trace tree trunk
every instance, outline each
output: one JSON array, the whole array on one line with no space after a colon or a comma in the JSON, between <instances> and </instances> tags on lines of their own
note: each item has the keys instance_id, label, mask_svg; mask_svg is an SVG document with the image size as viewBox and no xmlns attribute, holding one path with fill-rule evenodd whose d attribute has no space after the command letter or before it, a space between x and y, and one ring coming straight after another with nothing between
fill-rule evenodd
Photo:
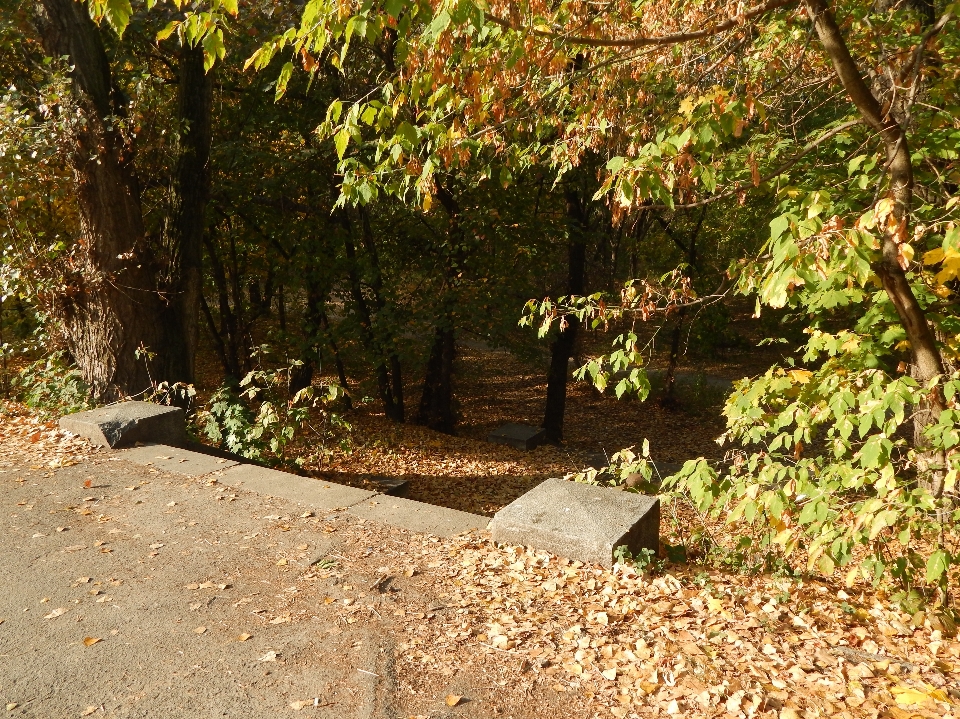
<instances>
[{"instance_id":1,"label":"tree trunk","mask_svg":"<svg viewBox=\"0 0 960 719\"><path fill-rule=\"evenodd\" d=\"M372 270L371 287L377 317L381 321L386 305L383 295L383 282L378 253L370 222L369 213L366 208L362 207L358 209L361 214L364 248L370 261ZM380 325L379 329L383 340L390 367L391 389L393 400L395 407L396 421L404 422L405 414L402 373L402 367L393 334Z\"/></svg>"},{"instance_id":2,"label":"tree trunk","mask_svg":"<svg viewBox=\"0 0 960 719\"><path fill-rule=\"evenodd\" d=\"M456 355L455 292L464 263L464 254L462 249L464 238L460 222L461 208L457 199L446 185L437 183L436 195L449 217L448 245L441 247L441 252L445 252L443 282L438 303L439 310L434 339L426 369L417 419L417 423L447 434L455 434L458 417L454 408L454 364Z\"/></svg>"},{"instance_id":3,"label":"tree trunk","mask_svg":"<svg viewBox=\"0 0 960 719\"><path fill-rule=\"evenodd\" d=\"M687 309L686 305L682 305L678 310L672 334L669 360L665 380L664 396L660 403L666 407L678 407L678 402L675 395L676 371L678 367L683 325ZM665 232L686 255L687 277L691 277L697 263L697 241L706 213L705 205L686 246L675 235L668 222L664 221L662 217L657 214L656 219L663 228Z\"/></svg>"},{"instance_id":4,"label":"tree trunk","mask_svg":"<svg viewBox=\"0 0 960 719\"><path fill-rule=\"evenodd\" d=\"M182 47L179 53L178 111L181 131L178 162L170 190L171 209L166 223L165 240L169 256L166 283L169 293L164 327L168 333L164 354L167 364L165 374L168 379L191 383L195 378L195 357L199 334L199 316L202 287L202 244L205 225L205 214L210 186L210 164L212 93L212 78L204 69L203 49L199 47Z\"/></svg>"},{"instance_id":5,"label":"tree trunk","mask_svg":"<svg viewBox=\"0 0 960 719\"><path fill-rule=\"evenodd\" d=\"M559 443L563 441L563 427L569 370L569 361L573 354L580 322L573 316L566 318L568 324L561 330L551 346L551 360L547 378L548 382L543 426L550 442ZM565 194L567 217L569 225L568 261L568 295L582 295L584 291L586 252L587 215L585 205L579 194L574 189L568 189Z\"/></svg>"},{"instance_id":6,"label":"tree trunk","mask_svg":"<svg viewBox=\"0 0 960 719\"><path fill-rule=\"evenodd\" d=\"M352 236L352 226L344 212L341 218L344 228L344 245L349 267L348 271L353 299L360 319L361 341L374 360L379 395L384 404L385 414L391 419L398 422L403 422L402 407L398 407L392 390L388 368L374 335L371 314L361 283L358 262Z\"/></svg>"},{"instance_id":7,"label":"tree trunk","mask_svg":"<svg viewBox=\"0 0 960 719\"><path fill-rule=\"evenodd\" d=\"M99 29L89 16L86 5L70 0L39 0L35 16L45 52L54 58L69 57L75 107L64 108L64 118L68 124L68 153L75 180L80 223L80 262L68 291L50 299L51 314L61 321L66 344L96 398L111 401L148 390L152 380L167 379L164 375L151 374L150 361L135 355L141 346L159 355L157 366L163 368L165 355L164 309L154 281L151 253L146 243L138 182L134 171L133 147L111 116L125 117L127 101L114 83Z\"/></svg>"},{"instance_id":8,"label":"tree trunk","mask_svg":"<svg viewBox=\"0 0 960 719\"><path fill-rule=\"evenodd\" d=\"M437 326L433 344L427 365L417 420L417 423L447 434L455 434L456 416L453 405L453 380L456 351L454 327L450 326Z\"/></svg>"},{"instance_id":9,"label":"tree trunk","mask_svg":"<svg viewBox=\"0 0 960 719\"><path fill-rule=\"evenodd\" d=\"M807 10L821 43L831 60L845 90L867 125L877 132L884 144L887 156L887 172L890 184L889 198L893 200L892 221L885 222L881 250L881 259L874 267L885 291L893 303L910 344L914 362L914 376L923 384L945 371L934 334L901 266L901 246L910 239L909 225L914 181L909 147L906 133L889 112L885 114L881 104L868 87L825 0L805 0ZM937 421L944 406L942 395L937 391L930 394L915 416L915 443L920 455L919 471L923 484L939 497L944 489L945 459L943 452L928 450L924 429Z\"/></svg>"}]
</instances>

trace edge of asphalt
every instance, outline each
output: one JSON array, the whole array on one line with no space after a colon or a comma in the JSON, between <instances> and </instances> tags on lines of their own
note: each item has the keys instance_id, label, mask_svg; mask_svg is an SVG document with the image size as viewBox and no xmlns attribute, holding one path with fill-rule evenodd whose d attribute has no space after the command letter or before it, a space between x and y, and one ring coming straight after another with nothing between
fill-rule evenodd
<instances>
[{"instance_id":1,"label":"edge of asphalt","mask_svg":"<svg viewBox=\"0 0 960 719\"><path fill-rule=\"evenodd\" d=\"M346 511L359 519L381 523L415 532L449 538L468 531L487 529L488 517L312 478L246 463L223 453L214 454L161 444L142 444L136 447L115 451L118 457L137 464L196 478L214 475L219 482L229 486L296 502L321 511Z\"/></svg>"}]
</instances>

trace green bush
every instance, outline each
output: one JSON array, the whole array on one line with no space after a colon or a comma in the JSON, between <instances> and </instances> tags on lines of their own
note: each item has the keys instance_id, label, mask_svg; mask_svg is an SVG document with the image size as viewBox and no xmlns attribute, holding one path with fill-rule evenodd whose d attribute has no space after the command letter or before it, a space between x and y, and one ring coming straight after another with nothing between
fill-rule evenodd
<instances>
[{"instance_id":1,"label":"green bush","mask_svg":"<svg viewBox=\"0 0 960 719\"><path fill-rule=\"evenodd\" d=\"M15 398L45 417L58 416L88 409L92 406L88 385L84 381L78 369L68 364L65 359L65 353L58 352L25 366L13 379L12 386Z\"/></svg>"},{"instance_id":2,"label":"green bush","mask_svg":"<svg viewBox=\"0 0 960 719\"><path fill-rule=\"evenodd\" d=\"M319 411L324 427L350 428L339 416L327 410L326 406L342 395L342 389L335 385L326 385L320 388L306 387L289 398L287 391L290 371L301 363L295 362L289 367L278 369L256 369L248 373L236 388L226 385L216 390L203 409L196 413L193 422L199 433L224 449L249 459L273 465L291 464L302 467L307 457L288 458L287 449L301 430L308 426L312 411Z\"/></svg>"}]
</instances>

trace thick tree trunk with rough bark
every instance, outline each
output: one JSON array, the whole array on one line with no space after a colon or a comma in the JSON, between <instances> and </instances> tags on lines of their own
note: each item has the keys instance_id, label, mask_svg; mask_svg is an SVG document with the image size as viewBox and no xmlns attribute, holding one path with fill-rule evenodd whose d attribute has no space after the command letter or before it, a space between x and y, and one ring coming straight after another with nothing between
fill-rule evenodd
<instances>
[{"instance_id":1,"label":"thick tree trunk with rough bark","mask_svg":"<svg viewBox=\"0 0 960 719\"><path fill-rule=\"evenodd\" d=\"M914 181L910 151L906 132L895 119L892 112L887 112L868 86L856 62L851 55L836 21L825 0L805 0L807 11L820 41L830 59L845 90L867 125L879 135L886 149L889 186L888 196L893 202L891 221L885 223L881 249L881 259L874 267L885 291L894 305L911 346L914 362L913 375L923 384L944 372L943 361L932 329L922 308L912 290L901 262L901 248L911 237L909 230ZM923 483L938 497L943 493L945 458L942 452L925 450L924 428L937 421L944 405L940 392L933 392L915 416L915 443L920 455L919 474Z\"/></svg>"},{"instance_id":2,"label":"thick tree trunk with rough bark","mask_svg":"<svg viewBox=\"0 0 960 719\"><path fill-rule=\"evenodd\" d=\"M50 299L52 313L61 322L66 344L95 395L104 401L144 392L157 377L150 374L147 359L135 357L139 346L158 353L164 350L163 304L156 288L151 267L152 259L145 237L138 182L133 167L133 146L110 117L126 115L126 98L114 84L99 29L90 18L85 5L71 0L41 0L36 6L35 19L45 51L54 58L68 56L73 84L73 107L62 110L70 113L68 151L75 179L80 220L79 256L81 261L66 293Z\"/></svg>"},{"instance_id":3,"label":"thick tree trunk with rough bark","mask_svg":"<svg viewBox=\"0 0 960 719\"><path fill-rule=\"evenodd\" d=\"M580 322L573 316L567 318L567 325L561 330L551 346L551 359L548 371L546 401L542 426L546 430L549 441L556 443L562 442L568 378L570 372L569 361L573 355ZM567 189L566 194L566 208L569 230L567 295L582 295L584 291L586 256L587 211L583 200L575 189Z\"/></svg>"}]
</instances>

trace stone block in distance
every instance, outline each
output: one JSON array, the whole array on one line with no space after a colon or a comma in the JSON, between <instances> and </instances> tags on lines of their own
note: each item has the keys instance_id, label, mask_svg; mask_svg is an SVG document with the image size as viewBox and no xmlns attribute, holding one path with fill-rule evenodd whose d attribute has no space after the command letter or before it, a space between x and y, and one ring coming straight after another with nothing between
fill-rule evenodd
<instances>
[{"instance_id":1,"label":"stone block in distance","mask_svg":"<svg viewBox=\"0 0 960 719\"><path fill-rule=\"evenodd\" d=\"M488 435L487 442L508 445L523 450L531 450L547 442L547 434L543 428L520 424L508 423L496 429Z\"/></svg>"},{"instance_id":2,"label":"stone block in distance","mask_svg":"<svg viewBox=\"0 0 960 719\"><path fill-rule=\"evenodd\" d=\"M614 550L624 544L634 554L645 548L658 552L660 508L659 498L558 479L548 479L496 513L489 527L494 541L527 546L583 562L611 567L614 563Z\"/></svg>"},{"instance_id":3,"label":"stone block in distance","mask_svg":"<svg viewBox=\"0 0 960 719\"><path fill-rule=\"evenodd\" d=\"M136 401L129 401L64 416L58 421L61 429L86 438L98 445L113 448L132 446L138 442L170 445L174 446L181 445L186 441L185 416L181 408Z\"/></svg>"}]
</instances>

